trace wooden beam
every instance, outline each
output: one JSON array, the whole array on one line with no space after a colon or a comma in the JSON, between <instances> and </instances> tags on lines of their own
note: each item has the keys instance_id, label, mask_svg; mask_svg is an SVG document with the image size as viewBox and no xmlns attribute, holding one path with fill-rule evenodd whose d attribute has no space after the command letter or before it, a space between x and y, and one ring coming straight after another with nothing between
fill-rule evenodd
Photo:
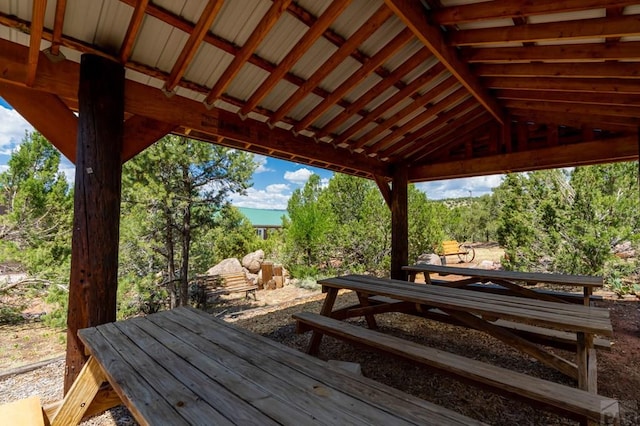
<instances>
[{"instance_id":1,"label":"wooden beam","mask_svg":"<svg viewBox=\"0 0 640 426\"><path fill-rule=\"evenodd\" d=\"M391 108L411 95L419 96L417 92L423 87L441 75L445 72L444 66L437 64L411 82L401 90L397 92L371 111L364 117L343 132L334 139L334 144L338 145L346 142L352 136L356 134Z\"/></svg>"},{"instance_id":2,"label":"wooden beam","mask_svg":"<svg viewBox=\"0 0 640 426\"><path fill-rule=\"evenodd\" d=\"M547 123L556 122L562 125L578 128L582 127L587 123L590 130L597 129L621 132L626 132L636 128L640 121L636 119L632 119L619 117L609 117L594 115L580 115L557 112L536 111L529 109L511 109L510 111L514 118L520 121L539 123Z\"/></svg>"},{"instance_id":3,"label":"wooden beam","mask_svg":"<svg viewBox=\"0 0 640 426\"><path fill-rule=\"evenodd\" d=\"M392 233L391 238L391 265L390 278L395 279L406 280L406 272L401 268L408 264L409 245L408 242L408 167L405 165L397 164L393 173L391 196L391 229Z\"/></svg>"},{"instance_id":4,"label":"wooden beam","mask_svg":"<svg viewBox=\"0 0 640 426\"><path fill-rule=\"evenodd\" d=\"M602 18L545 23L503 27L496 27L465 30L450 33L448 40L452 46L486 46L497 44L518 42L522 43L548 41L561 41L613 37L631 37L640 35L640 17L636 15L626 15L626 16Z\"/></svg>"},{"instance_id":5,"label":"wooden beam","mask_svg":"<svg viewBox=\"0 0 640 426\"><path fill-rule=\"evenodd\" d=\"M434 23L446 26L478 21L504 19L572 12L584 10L617 7L623 7L628 5L637 4L637 1L627 0L539 0L528 2L524 2L520 0L504 0L497 3L486 2L447 7L432 12L431 18Z\"/></svg>"},{"instance_id":6,"label":"wooden beam","mask_svg":"<svg viewBox=\"0 0 640 426\"><path fill-rule=\"evenodd\" d=\"M69 108L55 95L11 84L0 82L0 95L19 113L31 124L65 156L72 162L75 162L76 154L77 124L77 118Z\"/></svg>"},{"instance_id":7,"label":"wooden beam","mask_svg":"<svg viewBox=\"0 0 640 426\"><path fill-rule=\"evenodd\" d=\"M574 114L595 115L617 117L626 117L634 119L640 118L640 107L636 106L628 106L624 107L612 105L597 105L580 103L560 102L553 102L541 100L506 100L505 104L507 108L538 110L548 112L559 112L569 114Z\"/></svg>"},{"instance_id":8,"label":"wooden beam","mask_svg":"<svg viewBox=\"0 0 640 426\"><path fill-rule=\"evenodd\" d=\"M413 38L413 33L408 29L404 29L395 37L374 55L368 61L341 84L311 111L294 126L294 130L298 132L306 128L324 112L328 109L341 98L352 90L358 85L394 54L403 46Z\"/></svg>"},{"instance_id":9,"label":"wooden beam","mask_svg":"<svg viewBox=\"0 0 640 426\"><path fill-rule=\"evenodd\" d=\"M391 189L387 180L378 175L374 175L373 178L380 191L383 198L385 202L390 209L392 208L392 202Z\"/></svg>"},{"instance_id":10,"label":"wooden beam","mask_svg":"<svg viewBox=\"0 0 640 426\"><path fill-rule=\"evenodd\" d=\"M397 139L400 138L434 117L441 112L452 106L463 101L465 97L470 98L467 91L461 87L460 88L437 103L431 106L405 123L395 129L390 133L364 150L369 153L374 153L381 149L385 149ZM420 132L419 128L413 132ZM358 144L361 144L359 139Z\"/></svg>"},{"instance_id":11,"label":"wooden beam","mask_svg":"<svg viewBox=\"0 0 640 426\"><path fill-rule=\"evenodd\" d=\"M377 153L378 157L382 159L388 158L392 156L391 162L401 161L399 152L409 149L414 149L413 144L418 139L425 139L443 127L449 125L456 126L456 117L461 114L465 114L459 119L463 119L470 111L474 111L476 107L480 106L474 98L469 97L468 99L448 110L439 114L436 118L420 128L419 130L403 137L402 139L383 150ZM406 153L401 155L405 158L410 157ZM477 110L474 113L479 114Z\"/></svg>"},{"instance_id":12,"label":"wooden beam","mask_svg":"<svg viewBox=\"0 0 640 426\"><path fill-rule=\"evenodd\" d=\"M120 49L119 56L120 62L124 64L127 63L133 48L136 39L142 24L149 1L150 0L138 0L134 8L134 10L128 26L127 31Z\"/></svg>"},{"instance_id":13,"label":"wooden beam","mask_svg":"<svg viewBox=\"0 0 640 426\"><path fill-rule=\"evenodd\" d=\"M360 175L370 176L372 173L389 176L388 166L382 162L363 156L351 155L348 150L338 149L326 144L318 144L311 138L300 135L294 135L290 132L279 128L270 129L266 124L253 120L243 121L234 113L216 108L206 112L201 103L178 96L169 99L159 90L127 79L125 83L125 110L130 114L143 116L162 122L190 128L200 133L200 139L212 141L217 136L221 136L231 141L243 142L235 147L241 149L244 143L250 143L254 152L273 152L280 158L296 156L301 163L316 160L342 167ZM34 83L34 88L72 101L77 99L77 82L79 78L79 68L76 63L66 60L53 65L48 61L41 61L37 78ZM28 49L11 42L0 40L0 81L22 84L26 71L25 58ZM300 147L304 146L310 147L305 153Z\"/></svg>"},{"instance_id":14,"label":"wooden beam","mask_svg":"<svg viewBox=\"0 0 640 426\"><path fill-rule=\"evenodd\" d=\"M633 161L638 160L638 150L637 135L633 134L621 137L533 150L521 152L476 158L469 160L455 161L443 163L418 165L412 167L409 176L410 181L415 182L478 176L502 173L520 172L583 165L588 165L606 162Z\"/></svg>"},{"instance_id":15,"label":"wooden beam","mask_svg":"<svg viewBox=\"0 0 640 426\"><path fill-rule=\"evenodd\" d=\"M500 89L495 92L495 96L499 99L520 100L547 102L587 104L601 105L622 106L640 107L640 93L636 94L626 94L610 93L605 95L601 93L583 93L567 92L536 90Z\"/></svg>"},{"instance_id":16,"label":"wooden beam","mask_svg":"<svg viewBox=\"0 0 640 426\"><path fill-rule=\"evenodd\" d=\"M403 77L422 63L432 56L428 49L423 48L408 59L391 73L387 78L383 79L371 89L367 91L328 123L320 130L316 134L317 139L327 136L341 124L357 113L362 112L361 110L374 99L392 86ZM367 115L363 111L362 116Z\"/></svg>"},{"instance_id":17,"label":"wooden beam","mask_svg":"<svg viewBox=\"0 0 640 426\"><path fill-rule=\"evenodd\" d=\"M201 14L199 19L188 39L172 69L171 73L165 83L164 90L168 92L172 92L180 81L205 36L208 32L223 3L223 0L209 0Z\"/></svg>"},{"instance_id":18,"label":"wooden beam","mask_svg":"<svg viewBox=\"0 0 640 426\"><path fill-rule=\"evenodd\" d=\"M54 21L51 44L49 51L52 55L59 56L59 50L62 38L62 32L64 24L64 17L66 9L67 0L57 0Z\"/></svg>"},{"instance_id":19,"label":"wooden beam","mask_svg":"<svg viewBox=\"0 0 640 426\"><path fill-rule=\"evenodd\" d=\"M586 65L584 64L552 64L536 63L534 64L479 64L474 66L474 70L477 75L483 77L527 77L531 78L550 77L577 78L613 78L636 79L640 79L640 68L634 63L594 63Z\"/></svg>"},{"instance_id":20,"label":"wooden beam","mask_svg":"<svg viewBox=\"0 0 640 426\"><path fill-rule=\"evenodd\" d=\"M555 91L578 92L586 92L632 94L640 94L640 86L635 80L610 78L605 79L601 78L591 78L571 79L565 78L543 77L536 78L504 77L486 77L482 80L488 87L496 89L513 89L536 90Z\"/></svg>"},{"instance_id":21,"label":"wooden beam","mask_svg":"<svg viewBox=\"0 0 640 426\"><path fill-rule=\"evenodd\" d=\"M116 320L116 303L118 259L118 244L121 186L121 151L123 135L124 95L124 69L121 64L93 55L83 55L81 59L78 95L80 110L78 130L74 200L74 215L67 323L67 351L64 390L68 392L86 360L84 347L77 334L79 329L90 327Z\"/></svg>"},{"instance_id":22,"label":"wooden beam","mask_svg":"<svg viewBox=\"0 0 640 426\"><path fill-rule=\"evenodd\" d=\"M124 122L124 130L123 143L121 157L122 163L127 161L175 129L177 125L163 122L146 117L135 115Z\"/></svg>"},{"instance_id":23,"label":"wooden beam","mask_svg":"<svg viewBox=\"0 0 640 426\"><path fill-rule=\"evenodd\" d=\"M428 22L427 10L423 8L420 2L405 0L385 0L385 2L394 12L414 33L423 44L429 48L438 59L496 119L500 124L504 123L503 112L501 108L495 100L491 98L486 89L482 86L477 77L472 74L467 65L457 56L457 52L445 43L441 30Z\"/></svg>"},{"instance_id":24,"label":"wooden beam","mask_svg":"<svg viewBox=\"0 0 640 426\"><path fill-rule=\"evenodd\" d=\"M290 4L292 0L274 0L271 6L242 47L238 52L230 64L219 78L204 101L206 105L211 106L221 95L235 77L258 46Z\"/></svg>"},{"instance_id":25,"label":"wooden beam","mask_svg":"<svg viewBox=\"0 0 640 426\"><path fill-rule=\"evenodd\" d=\"M565 63L570 62L597 62L605 60L613 60L636 61L640 60L640 42L622 42L618 43L601 43L553 45L540 45L516 47L497 47L489 49L480 48L474 49L467 49L463 51L463 57L469 63L526 63L534 61L555 62Z\"/></svg>"},{"instance_id":26,"label":"wooden beam","mask_svg":"<svg viewBox=\"0 0 640 426\"><path fill-rule=\"evenodd\" d=\"M383 25L385 21L391 17L392 13L386 6L382 5L372 16L311 75L296 91L292 96L287 99L269 119L269 123L272 125L282 120L287 113L298 103L311 92L313 88L317 86L340 64L365 40L370 37L373 33Z\"/></svg>"},{"instance_id":27,"label":"wooden beam","mask_svg":"<svg viewBox=\"0 0 640 426\"><path fill-rule=\"evenodd\" d=\"M450 130L444 134L440 135L429 143L428 147L414 154L412 160L419 161L437 152L450 147L475 134L481 126L486 133L487 124L491 122L490 117L483 114L471 121L467 122L460 126ZM473 158L473 141L469 138L469 151L465 154L468 159Z\"/></svg>"},{"instance_id":28,"label":"wooden beam","mask_svg":"<svg viewBox=\"0 0 640 426\"><path fill-rule=\"evenodd\" d=\"M309 29L271 73L267 78L253 94L242 108L240 112L241 116L247 116L258 104L275 86L328 28L350 3L350 1L346 1L334 0L332 3L312 25Z\"/></svg>"},{"instance_id":29,"label":"wooden beam","mask_svg":"<svg viewBox=\"0 0 640 426\"><path fill-rule=\"evenodd\" d=\"M28 87L32 86L36 75L40 50L40 46L42 39L46 6L46 0L34 0L32 7L32 17L30 27L29 48L27 73L25 83Z\"/></svg>"}]
</instances>

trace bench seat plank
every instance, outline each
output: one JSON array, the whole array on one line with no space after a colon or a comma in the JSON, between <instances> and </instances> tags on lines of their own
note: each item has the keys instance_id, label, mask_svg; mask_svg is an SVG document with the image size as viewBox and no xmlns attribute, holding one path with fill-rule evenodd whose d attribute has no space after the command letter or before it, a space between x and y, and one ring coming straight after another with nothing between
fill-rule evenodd
<instances>
[{"instance_id":1,"label":"bench seat plank","mask_svg":"<svg viewBox=\"0 0 640 426\"><path fill-rule=\"evenodd\" d=\"M603 419L616 420L619 415L618 404L616 400L502 368L425 346L320 315L307 312L292 315L296 320L310 327L328 335L407 359L495 391L535 403L542 403L555 411L580 420L587 419L598 422Z\"/></svg>"}]
</instances>

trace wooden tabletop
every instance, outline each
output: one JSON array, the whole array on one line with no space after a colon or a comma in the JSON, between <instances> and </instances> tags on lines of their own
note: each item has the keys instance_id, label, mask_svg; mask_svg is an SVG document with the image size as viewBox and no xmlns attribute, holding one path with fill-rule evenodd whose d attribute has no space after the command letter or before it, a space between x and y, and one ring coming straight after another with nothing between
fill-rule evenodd
<instances>
[{"instance_id":1,"label":"wooden tabletop","mask_svg":"<svg viewBox=\"0 0 640 426\"><path fill-rule=\"evenodd\" d=\"M378 425L423 424L480 424L471 419L360 376L329 368L325 362L190 308L179 308L174 310L81 330L80 337L112 386L140 424L236 424L251 425L287 424L296 425L321 424L332 425L345 424Z\"/></svg>"},{"instance_id":2,"label":"wooden tabletop","mask_svg":"<svg viewBox=\"0 0 640 426\"><path fill-rule=\"evenodd\" d=\"M513 271L495 270L489 270L473 268L466 268L425 264L416 264L418 265L403 266L403 270L414 272L437 273L444 275L457 275L466 276L484 279L499 279L504 280L519 281L533 284L538 283L548 283L562 285L589 287L603 287L603 278L595 276L560 274L537 273Z\"/></svg>"},{"instance_id":3,"label":"wooden tabletop","mask_svg":"<svg viewBox=\"0 0 640 426\"><path fill-rule=\"evenodd\" d=\"M384 279L359 275L347 275L347 276L324 279L319 281L323 286L341 289L348 289L367 294L385 296L400 300L441 308L482 315L535 325L540 325L555 329L611 336L613 332L608 309L570 304L563 304L533 299L517 298L510 296L468 291L462 289L434 286L416 285L407 281Z\"/></svg>"}]
</instances>

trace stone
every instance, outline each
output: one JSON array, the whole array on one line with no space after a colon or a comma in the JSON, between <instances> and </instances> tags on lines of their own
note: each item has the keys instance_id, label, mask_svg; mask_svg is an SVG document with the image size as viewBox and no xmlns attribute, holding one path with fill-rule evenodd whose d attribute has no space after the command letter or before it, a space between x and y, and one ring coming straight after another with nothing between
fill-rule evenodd
<instances>
[{"instance_id":1,"label":"stone","mask_svg":"<svg viewBox=\"0 0 640 426\"><path fill-rule=\"evenodd\" d=\"M217 275L233 273L239 273L243 272L243 268L240 262L237 258L227 258L211 268L205 273L208 275Z\"/></svg>"},{"instance_id":2,"label":"stone","mask_svg":"<svg viewBox=\"0 0 640 426\"><path fill-rule=\"evenodd\" d=\"M442 262L441 257L434 253L424 253L420 255L419 255L417 259L416 264L442 265Z\"/></svg>"},{"instance_id":3,"label":"stone","mask_svg":"<svg viewBox=\"0 0 640 426\"><path fill-rule=\"evenodd\" d=\"M261 265L264 260L265 255L263 250L259 249L257 251L250 253L243 257L242 262L242 266L244 266L250 273L255 274L260 271Z\"/></svg>"}]
</instances>

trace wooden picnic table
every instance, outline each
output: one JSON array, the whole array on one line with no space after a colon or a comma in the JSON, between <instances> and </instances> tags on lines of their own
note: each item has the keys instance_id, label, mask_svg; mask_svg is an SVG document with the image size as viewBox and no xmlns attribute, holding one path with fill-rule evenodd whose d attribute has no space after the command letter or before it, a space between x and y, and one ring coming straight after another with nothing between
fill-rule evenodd
<instances>
[{"instance_id":1,"label":"wooden picnic table","mask_svg":"<svg viewBox=\"0 0 640 426\"><path fill-rule=\"evenodd\" d=\"M365 316L369 328L376 328L375 314L386 312L400 312L416 314L433 309L438 309L465 325L484 332L496 338L547 365L577 380L580 389L597 393L597 375L596 356L593 344L594 335L612 336L612 328L608 309L580 305L559 303L542 300L517 298L513 296L469 291L452 287L418 286L410 282L359 275L350 275L319 280L327 294L320 315L341 319L358 316ZM574 333L576 337L577 362L563 358L534 343L492 323L497 320L505 320ZM360 303L358 307L333 311L337 293L343 288L357 292ZM314 330L309 347L310 354L317 351L322 334ZM371 303L374 297L388 298L388 303Z\"/></svg>"},{"instance_id":2,"label":"wooden picnic table","mask_svg":"<svg viewBox=\"0 0 640 426\"><path fill-rule=\"evenodd\" d=\"M560 302L565 302L567 298L562 298L563 294L554 294L550 292L535 291L519 284L534 285L540 283L550 284L558 286L583 287L583 304L589 306L594 288L603 288L603 278L595 276L560 274L536 273L526 272L454 267L426 264L403 266L402 269L408 272L409 281L415 281L416 273L423 273L427 284L433 284L430 274L435 273L442 275L454 275L465 277L458 280L445 282L437 282L438 285L453 287L466 288L477 290L483 290L482 286L476 284L481 283L492 283L501 286L507 293L536 299ZM488 291L495 290L490 288L483 288Z\"/></svg>"},{"instance_id":3,"label":"wooden picnic table","mask_svg":"<svg viewBox=\"0 0 640 426\"><path fill-rule=\"evenodd\" d=\"M200 425L211 424L269 425L274 424L306 425L317 424L329 425L350 424L359 425L475 424L479 422L358 375L331 368L327 363L193 309L184 307L147 316L80 330L79 335L91 356L52 420L52 425L77 424L105 381L109 383L140 424Z\"/></svg>"}]
</instances>

